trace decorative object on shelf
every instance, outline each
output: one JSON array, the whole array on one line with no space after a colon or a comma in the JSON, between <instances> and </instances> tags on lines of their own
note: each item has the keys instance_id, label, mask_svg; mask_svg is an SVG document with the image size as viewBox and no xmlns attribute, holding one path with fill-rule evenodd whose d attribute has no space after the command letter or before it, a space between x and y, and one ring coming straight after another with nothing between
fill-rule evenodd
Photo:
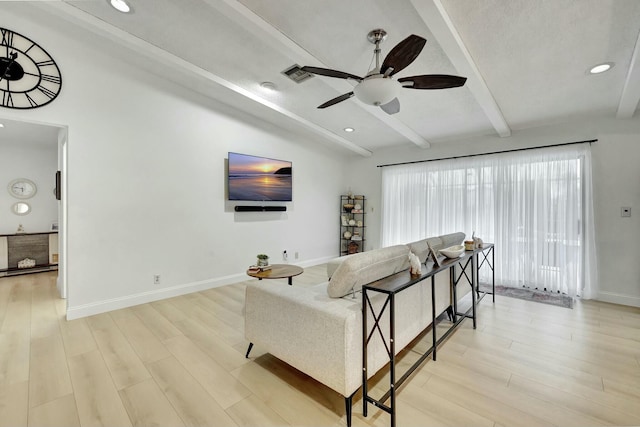
<instances>
[{"instance_id":1,"label":"decorative object on shelf","mask_svg":"<svg viewBox=\"0 0 640 427\"><path fill-rule=\"evenodd\" d=\"M0 106L17 109L31 109L46 105L57 97L61 89L62 81L60 70L51 56L35 42L20 34L4 28L0 28L0 79L3 83L0 87Z\"/></svg>"},{"instance_id":2,"label":"decorative object on shelf","mask_svg":"<svg viewBox=\"0 0 640 427\"><path fill-rule=\"evenodd\" d=\"M357 203L354 206L354 212L360 213L361 211L362 213L362 208L361 204Z\"/></svg>"},{"instance_id":3,"label":"decorative object on shelf","mask_svg":"<svg viewBox=\"0 0 640 427\"><path fill-rule=\"evenodd\" d=\"M258 254L257 257L257 266L260 267L268 266L269 264L269 259L268 255L264 254Z\"/></svg>"},{"instance_id":4,"label":"decorative object on shelf","mask_svg":"<svg viewBox=\"0 0 640 427\"><path fill-rule=\"evenodd\" d=\"M351 213L354 207L354 205L350 203L346 203L348 204L343 204L343 209L344 207L345 212L350 213Z\"/></svg>"},{"instance_id":5,"label":"decorative object on shelf","mask_svg":"<svg viewBox=\"0 0 640 427\"><path fill-rule=\"evenodd\" d=\"M35 267L36 263L36 260L30 258L26 258L18 262L18 266L17 264L18 269L30 268Z\"/></svg>"},{"instance_id":6,"label":"decorative object on shelf","mask_svg":"<svg viewBox=\"0 0 640 427\"><path fill-rule=\"evenodd\" d=\"M271 270L272 267L269 265L257 266L259 265L253 265L249 267L247 271L250 273L256 273Z\"/></svg>"},{"instance_id":7,"label":"decorative object on shelf","mask_svg":"<svg viewBox=\"0 0 640 427\"><path fill-rule=\"evenodd\" d=\"M348 245L348 254L353 254L358 252L359 247L358 243L354 242L355 241L350 241Z\"/></svg>"},{"instance_id":8,"label":"decorative object on shelf","mask_svg":"<svg viewBox=\"0 0 640 427\"><path fill-rule=\"evenodd\" d=\"M483 242L480 238L475 236L475 231L473 231L472 238L472 239L474 243L474 249L483 248Z\"/></svg>"},{"instance_id":9,"label":"decorative object on shelf","mask_svg":"<svg viewBox=\"0 0 640 427\"><path fill-rule=\"evenodd\" d=\"M353 236L352 234L351 240L361 241L362 240L362 236L360 235L359 231L354 231Z\"/></svg>"},{"instance_id":10,"label":"decorative object on shelf","mask_svg":"<svg viewBox=\"0 0 640 427\"><path fill-rule=\"evenodd\" d=\"M412 252L410 252L408 256L410 265L410 274L413 275L420 275L421 273L421 263L419 257Z\"/></svg>"},{"instance_id":11,"label":"decorative object on shelf","mask_svg":"<svg viewBox=\"0 0 640 427\"><path fill-rule=\"evenodd\" d=\"M467 240L465 241L464 242L465 250L473 250L474 248L474 241L472 240Z\"/></svg>"},{"instance_id":12,"label":"decorative object on shelf","mask_svg":"<svg viewBox=\"0 0 640 427\"><path fill-rule=\"evenodd\" d=\"M345 231L343 234L344 239L348 239L347 240L351 238L352 237L352 233L349 231Z\"/></svg>"},{"instance_id":13,"label":"decorative object on shelf","mask_svg":"<svg viewBox=\"0 0 640 427\"><path fill-rule=\"evenodd\" d=\"M348 225L350 226L354 226L356 225L356 221L354 219L350 219Z\"/></svg>"},{"instance_id":14,"label":"decorative object on shelf","mask_svg":"<svg viewBox=\"0 0 640 427\"><path fill-rule=\"evenodd\" d=\"M11 209L14 214L22 216L26 215L31 212L31 207L28 203L24 202L17 202L12 205Z\"/></svg>"},{"instance_id":15,"label":"decorative object on shelf","mask_svg":"<svg viewBox=\"0 0 640 427\"><path fill-rule=\"evenodd\" d=\"M342 226L348 226L348 220L346 215L342 215L341 220Z\"/></svg>"},{"instance_id":16,"label":"decorative object on shelf","mask_svg":"<svg viewBox=\"0 0 640 427\"><path fill-rule=\"evenodd\" d=\"M357 226L359 227L363 227L363 222L362 220L358 220L357 222Z\"/></svg>"},{"instance_id":17,"label":"decorative object on shelf","mask_svg":"<svg viewBox=\"0 0 640 427\"><path fill-rule=\"evenodd\" d=\"M429 249L429 254L428 258L431 258L433 262L435 267L440 267L441 264L440 263L438 259L437 255L435 251L427 241L427 245Z\"/></svg>"},{"instance_id":18,"label":"decorative object on shelf","mask_svg":"<svg viewBox=\"0 0 640 427\"><path fill-rule=\"evenodd\" d=\"M21 234L25 233L25 232L24 228L22 224L19 224L19 225L16 231L16 234Z\"/></svg>"},{"instance_id":19,"label":"decorative object on shelf","mask_svg":"<svg viewBox=\"0 0 640 427\"><path fill-rule=\"evenodd\" d=\"M37 190L36 184L32 181L28 179L24 178L19 178L11 181L8 185L8 190L11 195L16 198L21 199L27 199L32 197L36 194Z\"/></svg>"},{"instance_id":20,"label":"decorative object on shelf","mask_svg":"<svg viewBox=\"0 0 640 427\"><path fill-rule=\"evenodd\" d=\"M463 245L455 245L450 247L442 249L439 250L440 254L441 254L448 258L452 259L460 257L465 251L465 246Z\"/></svg>"},{"instance_id":21,"label":"decorative object on shelf","mask_svg":"<svg viewBox=\"0 0 640 427\"><path fill-rule=\"evenodd\" d=\"M349 199L353 199L354 197L350 187L349 187L347 192L347 196Z\"/></svg>"}]
</instances>

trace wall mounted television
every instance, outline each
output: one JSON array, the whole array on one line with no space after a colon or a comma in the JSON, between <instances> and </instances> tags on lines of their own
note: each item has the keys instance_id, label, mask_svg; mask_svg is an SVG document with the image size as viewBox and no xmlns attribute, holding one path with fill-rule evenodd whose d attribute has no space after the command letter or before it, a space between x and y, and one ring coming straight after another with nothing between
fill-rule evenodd
<instances>
[{"instance_id":1,"label":"wall mounted television","mask_svg":"<svg viewBox=\"0 0 640 427\"><path fill-rule=\"evenodd\" d=\"M228 200L233 201L292 201L292 162L244 154L228 152Z\"/></svg>"}]
</instances>

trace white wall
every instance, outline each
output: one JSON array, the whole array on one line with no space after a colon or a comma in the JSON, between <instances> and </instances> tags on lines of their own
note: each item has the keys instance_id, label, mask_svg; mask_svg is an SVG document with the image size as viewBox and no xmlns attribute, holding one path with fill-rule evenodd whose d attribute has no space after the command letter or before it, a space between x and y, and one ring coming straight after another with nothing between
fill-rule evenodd
<instances>
[{"instance_id":1,"label":"white wall","mask_svg":"<svg viewBox=\"0 0 640 427\"><path fill-rule=\"evenodd\" d=\"M16 232L18 225L22 224L26 233L50 231L52 222L58 221L58 204L53 193L55 185L55 173L57 169L57 141L53 140L48 144L39 146L19 144L9 141L0 142L0 204L0 234L12 234ZM29 199L16 199L9 194L6 186L13 180L18 178L28 178L36 184L37 190L35 196ZM15 215L10 208L18 201L23 201L31 205L31 213L21 216Z\"/></svg>"},{"instance_id":2,"label":"white wall","mask_svg":"<svg viewBox=\"0 0 640 427\"><path fill-rule=\"evenodd\" d=\"M525 131L514 131L512 137L503 139L496 136L481 136L464 140L435 144L429 149L422 149L409 145L405 148L379 151L369 158L350 161L347 179L355 193L367 195L368 215L368 249L380 247L380 208L381 170L377 165L481 153L593 139L599 139L592 147L596 240L598 258L599 288L597 299L610 302L640 307L640 264L637 260L637 249L640 236L640 168L638 164L640 157L640 118L637 113L635 117L629 120L599 119L577 123L536 128ZM621 218L619 209L623 206L632 207L632 218Z\"/></svg>"},{"instance_id":3,"label":"white wall","mask_svg":"<svg viewBox=\"0 0 640 427\"><path fill-rule=\"evenodd\" d=\"M64 79L60 96L48 106L31 111L10 111L11 117L68 125L67 214L67 242L68 318L74 318L244 279L247 266L254 263L256 253L268 253L278 263L282 249L291 253L290 263L312 264L335 256L338 244L336 211L343 188L344 161L317 141L310 141L179 87L153 75L96 51L91 44L91 37L80 33L74 37L72 25L17 13L19 6L2 11L12 23L11 28L42 43L59 64ZM228 150L293 161L294 180L293 200L285 213L235 213L225 199L225 160ZM153 285L153 274L161 274L161 285ZM292 259L295 252L299 253L299 260Z\"/></svg>"},{"instance_id":4,"label":"white wall","mask_svg":"<svg viewBox=\"0 0 640 427\"><path fill-rule=\"evenodd\" d=\"M600 289L598 300L640 307L640 264L638 260L638 243L640 235L640 125L635 131L622 127L617 131L601 135L601 143L595 144L592 150L594 179L596 232ZM632 208L632 216L628 218L621 217L621 209L624 205Z\"/></svg>"}]
</instances>

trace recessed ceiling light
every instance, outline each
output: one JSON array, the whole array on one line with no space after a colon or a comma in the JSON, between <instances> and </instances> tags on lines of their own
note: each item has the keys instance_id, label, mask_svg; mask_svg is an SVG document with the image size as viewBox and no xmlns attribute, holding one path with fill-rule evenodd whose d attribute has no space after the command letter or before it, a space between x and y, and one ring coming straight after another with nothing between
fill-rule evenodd
<instances>
[{"instance_id":1,"label":"recessed ceiling light","mask_svg":"<svg viewBox=\"0 0 640 427\"><path fill-rule=\"evenodd\" d=\"M3 128L4 126L4 124L0 123L0 128Z\"/></svg>"},{"instance_id":2,"label":"recessed ceiling light","mask_svg":"<svg viewBox=\"0 0 640 427\"><path fill-rule=\"evenodd\" d=\"M613 67L614 63L610 62L605 63L599 64L591 68L589 71L592 74L597 74L602 73L607 71Z\"/></svg>"},{"instance_id":3,"label":"recessed ceiling light","mask_svg":"<svg viewBox=\"0 0 640 427\"><path fill-rule=\"evenodd\" d=\"M355 129L351 127L346 127L345 126L344 131L350 133L355 131Z\"/></svg>"},{"instance_id":4,"label":"recessed ceiling light","mask_svg":"<svg viewBox=\"0 0 640 427\"><path fill-rule=\"evenodd\" d=\"M131 8L125 0L110 0L110 4L117 10L121 12L126 13L130 12Z\"/></svg>"},{"instance_id":5,"label":"recessed ceiling light","mask_svg":"<svg viewBox=\"0 0 640 427\"><path fill-rule=\"evenodd\" d=\"M274 91L277 90L277 86L272 82L267 81L260 83L260 85L261 87L270 91Z\"/></svg>"}]
</instances>

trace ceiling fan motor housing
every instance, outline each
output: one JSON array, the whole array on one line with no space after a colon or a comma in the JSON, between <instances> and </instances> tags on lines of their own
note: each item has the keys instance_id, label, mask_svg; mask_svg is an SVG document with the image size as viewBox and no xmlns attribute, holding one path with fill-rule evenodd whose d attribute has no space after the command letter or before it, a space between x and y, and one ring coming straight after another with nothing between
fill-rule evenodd
<instances>
[{"instance_id":1,"label":"ceiling fan motor housing","mask_svg":"<svg viewBox=\"0 0 640 427\"><path fill-rule=\"evenodd\" d=\"M356 86L354 88L354 93L357 99L366 104L377 106L386 104L396 98L398 91L401 86L398 82L390 78L384 78L382 74L378 74L367 77Z\"/></svg>"}]
</instances>

